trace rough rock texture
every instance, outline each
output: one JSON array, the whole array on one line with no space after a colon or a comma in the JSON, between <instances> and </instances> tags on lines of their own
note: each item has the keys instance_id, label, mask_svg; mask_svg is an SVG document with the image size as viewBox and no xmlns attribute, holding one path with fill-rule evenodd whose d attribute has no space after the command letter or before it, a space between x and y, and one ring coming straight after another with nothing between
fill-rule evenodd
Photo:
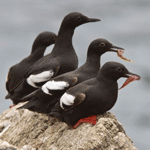
<instances>
[{"instance_id":1,"label":"rough rock texture","mask_svg":"<svg viewBox=\"0 0 150 150\"><path fill-rule=\"evenodd\" d=\"M138 150L134 146L132 140L126 135L125 131L120 123L116 119L114 115L109 112L98 116L98 120L96 125L92 125L87 123L81 124L77 129L73 129L66 124L54 118L47 116L47 115L29 111L30 110L22 109L15 109L23 105L25 103L21 103L7 110L0 115L0 150Z\"/></svg>"}]
</instances>

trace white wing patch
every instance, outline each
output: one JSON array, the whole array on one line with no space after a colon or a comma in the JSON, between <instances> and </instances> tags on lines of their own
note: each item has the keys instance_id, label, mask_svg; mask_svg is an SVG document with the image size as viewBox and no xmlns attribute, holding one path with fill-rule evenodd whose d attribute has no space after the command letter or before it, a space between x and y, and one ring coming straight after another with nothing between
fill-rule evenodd
<instances>
[{"instance_id":1,"label":"white wing patch","mask_svg":"<svg viewBox=\"0 0 150 150\"><path fill-rule=\"evenodd\" d=\"M51 79L51 78L54 74L53 70L49 70L51 71L45 71L41 73L34 75L30 75L27 79L27 83L32 86L36 88L39 88L34 84L37 83L38 83L46 81L50 79Z\"/></svg>"},{"instance_id":2,"label":"white wing patch","mask_svg":"<svg viewBox=\"0 0 150 150\"><path fill-rule=\"evenodd\" d=\"M64 95L60 98L60 105L63 110L64 108L62 104L69 105L67 106L73 105L75 97L75 96L65 93L66 94L62 94Z\"/></svg>"},{"instance_id":3,"label":"white wing patch","mask_svg":"<svg viewBox=\"0 0 150 150\"><path fill-rule=\"evenodd\" d=\"M42 89L44 93L51 95L53 94L49 93L48 89L51 90L62 90L69 86L69 84L67 82L63 81L57 81L51 80L53 81L49 81L43 85L41 89Z\"/></svg>"}]
</instances>

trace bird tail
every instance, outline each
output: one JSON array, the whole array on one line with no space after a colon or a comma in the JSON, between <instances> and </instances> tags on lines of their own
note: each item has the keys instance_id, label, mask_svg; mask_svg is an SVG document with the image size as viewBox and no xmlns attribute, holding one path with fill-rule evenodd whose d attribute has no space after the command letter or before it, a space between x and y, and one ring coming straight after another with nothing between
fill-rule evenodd
<instances>
[{"instance_id":1,"label":"bird tail","mask_svg":"<svg viewBox=\"0 0 150 150\"><path fill-rule=\"evenodd\" d=\"M22 98L21 102L22 100L22 102L29 101L34 97L36 96L36 91L33 91L33 92Z\"/></svg>"},{"instance_id":2,"label":"bird tail","mask_svg":"<svg viewBox=\"0 0 150 150\"><path fill-rule=\"evenodd\" d=\"M60 106L60 102L58 101L53 108L52 107L50 114L49 112L49 116L55 117L61 121L64 121L62 114L63 112L62 108Z\"/></svg>"},{"instance_id":3,"label":"bird tail","mask_svg":"<svg viewBox=\"0 0 150 150\"><path fill-rule=\"evenodd\" d=\"M5 99L10 99L11 98L11 94L9 92L5 97Z\"/></svg>"},{"instance_id":4,"label":"bird tail","mask_svg":"<svg viewBox=\"0 0 150 150\"><path fill-rule=\"evenodd\" d=\"M59 120L63 122L64 122L64 120L62 114L61 114L57 112L50 112L48 115L52 117L55 117Z\"/></svg>"}]
</instances>

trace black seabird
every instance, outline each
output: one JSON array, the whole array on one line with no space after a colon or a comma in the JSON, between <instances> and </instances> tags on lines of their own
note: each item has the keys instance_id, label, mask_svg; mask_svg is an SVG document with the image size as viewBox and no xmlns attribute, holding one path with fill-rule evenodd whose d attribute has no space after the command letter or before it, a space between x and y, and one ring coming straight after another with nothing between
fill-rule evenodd
<instances>
[{"instance_id":1,"label":"black seabird","mask_svg":"<svg viewBox=\"0 0 150 150\"><path fill-rule=\"evenodd\" d=\"M100 63L101 55L105 53L106 52L117 52L118 55L118 51L124 51L124 49L119 47L115 46L105 39L103 39L99 38L91 42L91 43L88 48L87 56L87 60L86 61L82 66L75 70L58 76L47 82L40 88L32 93L26 96L21 100L26 101L30 101L21 108L26 108L32 110L40 112L44 112L46 110L50 111L50 108L45 106L42 106L42 104L44 105L48 105L56 103L58 98L68 89L73 86L91 78L97 77L96 76L100 68ZM36 101L41 101L41 103ZM46 102L47 100L47 104Z\"/></svg>"},{"instance_id":2,"label":"black seabird","mask_svg":"<svg viewBox=\"0 0 150 150\"><path fill-rule=\"evenodd\" d=\"M43 57L45 51L48 46L55 43L56 36L55 34L51 32L46 31L39 34L34 41L33 45L32 46L32 50L30 55L22 60L22 61L18 63L10 68L7 76L6 87L8 93L22 80L27 72L28 69L38 60ZM7 99L7 96L6 97Z\"/></svg>"},{"instance_id":3,"label":"black seabird","mask_svg":"<svg viewBox=\"0 0 150 150\"><path fill-rule=\"evenodd\" d=\"M58 75L74 70L78 67L78 59L76 53L72 44L72 39L74 32L75 28L83 24L91 22L95 22L100 21L99 19L91 18L89 18L80 13L76 12L72 12L67 15L63 20L56 40L55 45L51 53L37 61L29 70L24 79L19 86L14 89L16 90L11 91L11 95L10 97L13 101L14 105L18 103L22 97L30 93L39 87L52 78Z\"/></svg>"},{"instance_id":4,"label":"black seabird","mask_svg":"<svg viewBox=\"0 0 150 150\"><path fill-rule=\"evenodd\" d=\"M141 77L128 71L126 67L120 63L114 62L107 62L107 63L103 65L103 66L96 77L85 81L67 90L60 99L59 103L56 104L55 109L52 109L52 111L49 115L55 116L62 121L66 122L67 124L72 125L75 129L80 123L81 122L89 122L93 124L97 123L96 122L96 115L102 114L111 109L115 104L117 99L118 93L118 87L117 80L122 77L129 78L130 76L134 76L134 79L139 80L140 78ZM89 121L86 117L90 117Z\"/></svg>"}]
</instances>

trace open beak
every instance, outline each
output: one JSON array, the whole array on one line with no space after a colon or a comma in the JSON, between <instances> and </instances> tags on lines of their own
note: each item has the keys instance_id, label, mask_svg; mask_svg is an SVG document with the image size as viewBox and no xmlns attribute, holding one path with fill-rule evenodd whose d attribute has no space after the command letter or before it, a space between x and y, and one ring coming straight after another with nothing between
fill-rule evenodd
<instances>
[{"instance_id":1,"label":"open beak","mask_svg":"<svg viewBox=\"0 0 150 150\"><path fill-rule=\"evenodd\" d=\"M102 21L100 19L92 18L88 18L88 22L95 22Z\"/></svg>"},{"instance_id":2,"label":"open beak","mask_svg":"<svg viewBox=\"0 0 150 150\"><path fill-rule=\"evenodd\" d=\"M113 47L109 49L111 50L109 51L118 52L118 50L121 50L124 54L124 49L120 47L114 46Z\"/></svg>"},{"instance_id":3,"label":"open beak","mask_svg":"<svg viewBox=\"0 0 150 150\"><path fill-rule=\"evenodd\" d=\"M129 72L123 76L127 78L127 79L124 83L119 89L121 89L128 85L130 83L136 80L140 80L141 78L139 75L131 73L132 72Z\"/></svg>"},{"instance_id":4,"label":"open beak","mask_svg":"<svg viewBox=\"0 0 150 150\"><path fill-rule=\"evenodd\" d=\"M138 81L141 77L138 75L130 72L124 75L127 79L128 78L132 76L136 76L138 79Z\"/></svg>"}]
</instances>

